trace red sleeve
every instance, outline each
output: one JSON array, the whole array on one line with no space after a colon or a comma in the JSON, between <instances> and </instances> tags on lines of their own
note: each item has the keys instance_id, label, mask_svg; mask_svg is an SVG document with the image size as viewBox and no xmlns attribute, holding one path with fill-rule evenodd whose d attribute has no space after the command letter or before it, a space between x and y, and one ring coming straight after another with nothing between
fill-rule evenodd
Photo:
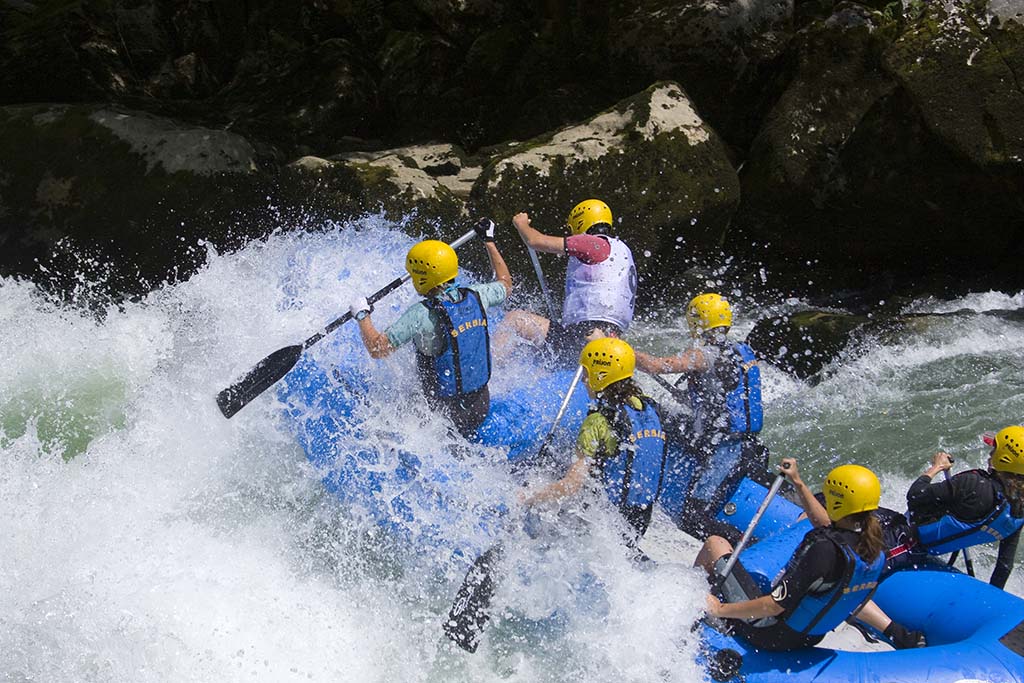
<instances>
[{"instance_id":1,"label":"red sleeve","mask_svg":"<svg viewBox=\"0 0 1024 683\"><path fill-rule=\"evenodd\" d=\"M600 263L609 257L611 249L609 241L597 235L580 234L567 237L565 241L565 248L568 255L575 257L584 263L590 265Z\"/></svg>"}]
</instances>

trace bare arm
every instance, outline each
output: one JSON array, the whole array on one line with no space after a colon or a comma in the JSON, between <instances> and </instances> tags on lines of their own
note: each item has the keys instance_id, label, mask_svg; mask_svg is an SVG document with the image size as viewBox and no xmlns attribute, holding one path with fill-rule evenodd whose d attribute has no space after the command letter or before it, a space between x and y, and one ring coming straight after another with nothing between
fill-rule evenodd
<instances>
[{"instance_id":1,"label":"bare arm","mask_svg":"<svg viewBox=\"0 0 1024 683\"><path fill-rule=\"evenodd\" d=\"M386 357L392 354L395 350L387 336L376 329L373 324L370 315L366 315L363 319L358 322L362 340L371 357L376 359Z\"/></svg>"},{"instance_id":2,"label":"bare arm","mask_svg":"<svg viewBox=\"0 0 1024 683\"><path fill-rule=\"evenodd\" d=\"M513 224L526 244L536 251L548 253L565 254L565 237L545 235L531 226L529 216L525 211L515 215L512 220Z\"/></svg>"},{"instance_id":3,"label":"bare arm","mask_svg":"<svg viewBox=\"0 0 1024 683\"><path fill-rule=\"evenodd\" d=\"M699 349L691 349L678 356L658 357L642 352L636 352L637 365L643 370L650 373L681 373L706 370L707 364L704 355Z\"/></svg>"},{"instance_id":4,"label":"bare arm","mask_svg":"<svg viewBox=\"0 0 1024 683\"><path fill-rule=\"evenodd\" d=\"M953 456L945 452L939 451L933 457L929 467L924 474L933 479L938 473L951 469L953 462Z\"/></svg>"},{"instance_id":5,"label":"bare arm","mask_svg":"<svg viewBox=\"0 0 1024 683\"><path fill-rule=\"evenodd\" d=\"M791 481L799 495L801 504L808 518L814 527L823 527L831 525L831 521L825 509L802 480L798 470L796 460L792 458L786 458L782 460L783 467L782 471Z\"/></svg>"},{"instance_id":6,"label":"bare arm","mask_svg":"<svg viewBox=\"0 0 1024 683\"><path fill-rule=\"evenodd\" d=\"M524 498L522 502L527 505L531 505L535 503L557 500L574 495L580 490L588 475L588 462L585 456L579 455L563 478L544 487L535 493Z\"/></svg>"},{"instance_id":7,"label":"bare arm","mask_svg":"<svg viewBox=\"0 0 1024 683\"><path fill-rule=\"evenodd\" d=\"M750 600L733 603L724 603L708 593L706 600L708 614L716 617L738 619L751 619L777 616L783 613L784 609L776 603L774 599L769 595Z\"/></svg>"},{"instance_id":8,"label":"bare arm","mask_svg":"<svg viewBox=\"0 0 1024 683\"><path fill-rule=\"evenodd\" d=\"M502 256L493 242L484 242L485 246L496 280L502 283L505 287L507 296L511 294L512 290L512 280L510 272Z\"/></svg>"}]
</instances>

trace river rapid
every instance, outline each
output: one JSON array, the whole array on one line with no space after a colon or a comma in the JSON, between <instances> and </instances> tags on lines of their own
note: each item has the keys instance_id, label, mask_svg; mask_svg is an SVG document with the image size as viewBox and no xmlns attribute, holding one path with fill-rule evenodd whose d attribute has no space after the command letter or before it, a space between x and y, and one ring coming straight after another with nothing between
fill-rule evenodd
<instances>
[{"instance_id":1,"label":"river rapid","mask_svg":"<svg viewBox=\"0 0 1024 683\"><path fill-rule=\"evenodd\" d=\"M691 566L696 546L660 518L646 543L659 568L642 572L625 557L614 533L601 531L556 545L500 588L498 602L516 606L497 616L479 651L470 657L446 642L439 626L466 568L465 558L414 556L326 492L290 430L272 390L228 421L212 400L217 392L276 348L299 342L342 313L353 295L369 293L402 273L401 257L412 241L391 224L373 217L313 234L280 233L227 255L209 250L206 266L186 281L162 286L140 301L93 310L57 304L30 282L0 279L0 538L0 680L23 681L694 681L702 676L689 626L700 613L707 583ZM978 435L1024 419L1024 323L983 312L1024 309L1024 293L987 292L948 301L920 299L907 311L964 313L937 319L890 342L865 341L859 353L833 366L813 387L768 367L765 440L775 457L797 456L808 481L817 483L834 464L856 461L877 470L883 483L883 504L902 510L906 489L939 447L957 455L957 469L983 466L987 453ZM392 440L414 451L436 436L416 406L411 353L406 349L375 368L396 381L393 398L374 405ZM681 348L685 322L671 311L652 316L641 313L634 339L660 352ZM760 301L756 292L742 292L737 331L745 332L764 311L800 307L800 302ZM529 376L531 361L520 356L496 367L495 391ZM381 327L416 297L410 287L390 296L374 314ZM974 551L982 576L989 576L995 546ZM1020 559L1007 589L1024 595L1024 573ZM370 363L359 350L321 362Z\"/></svg>"}]
</instances>

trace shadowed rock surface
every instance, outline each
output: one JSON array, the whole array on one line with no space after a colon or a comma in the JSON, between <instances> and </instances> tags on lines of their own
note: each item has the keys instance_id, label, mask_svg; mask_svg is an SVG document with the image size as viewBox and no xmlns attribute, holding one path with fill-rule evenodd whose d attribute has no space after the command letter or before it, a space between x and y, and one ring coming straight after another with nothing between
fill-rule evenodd
<instances>
[{"instance_id":1,"label":"shadowed rock surface","mask_svg":"<svg viewBox=\"0 0 1024 683\"><path fill-rule=\"evenodd\" d=\"M768 0L656 0L579 3L566 0L419 0L387 4L379 0L175 2L168 0L8 0L0 3L0 105L4 105L0 183L4 245L0 271L40 278L35 259L52 260L61 249L88 250L119 274L111 289L129 292L166 277L185 277L204 256L181 248L204 238L223 249L278 228L310 228L330 219L383 211L418 233L456 234L470 216L487 211L502 220L525 208L543 228L557 231L569 206L589 196L602 196L621 219L646 272L672 277L696 258L715 259L721 246L745 262L734 277L805 295L848 287L879 295L1024 287L1024 129L1024 9L1012 0L959 0L899 3ZM155 152L89 117L99 111L119 112L138 135L179 147L180 169L169 155L154 163ZM60 124L41 126L36 115L56 110ZM658 116L649 105L657 99L668 106ZM23 104L38 108L26 119Z\"/></svg>"}]
</instances>

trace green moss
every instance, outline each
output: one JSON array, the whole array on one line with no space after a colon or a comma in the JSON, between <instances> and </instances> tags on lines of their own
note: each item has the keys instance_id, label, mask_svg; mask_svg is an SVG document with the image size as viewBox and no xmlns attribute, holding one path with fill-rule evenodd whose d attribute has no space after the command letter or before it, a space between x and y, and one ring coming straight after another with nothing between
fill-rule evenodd
<instances>
[{"instance_id":1,"label":"green moss","mask_svg":"<svg viewBox=\"0 0 1024 683\"><path fill-rule=\"evenodd\" d=\"M1024 108L1024 94L1012 65L1017 59L1024 63L1024 50L1019 41L1002 39L1014 32L1019 36L1019 30L990 23L987 13L987 2L959 2L952 7L955 14L952 18L941 5L929 6L886 54L886 64L913 97L930 129L952 149L979 165L1013 165L1024 148L1024 125L1020 113Z\"/></svg>"},{"instance_id":2,"label":"green moss","mask_svg":"<svg viewBox=\"0 0 1024 683\"><path fill-rule=\"evenodd\" d=\"M356 162L350 162L345 164L354 171L361 182L368 187L375 187L387 181L395 175L391 169L384 166L370 163Z\"/></svg>"}]
</instances>

